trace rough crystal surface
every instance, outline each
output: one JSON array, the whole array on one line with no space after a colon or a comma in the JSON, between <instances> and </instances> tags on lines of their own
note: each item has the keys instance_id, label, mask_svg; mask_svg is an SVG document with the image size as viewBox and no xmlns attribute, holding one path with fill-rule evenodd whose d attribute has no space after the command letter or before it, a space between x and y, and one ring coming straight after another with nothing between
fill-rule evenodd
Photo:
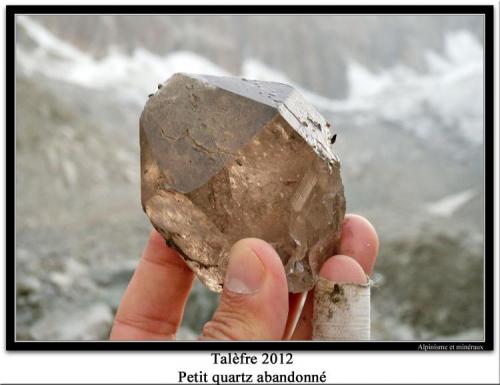
<instances>
[{"instance_id":1,"label":"rough crystal surface","mask_svg":"<svg viewBox=\"0 0 500 385\"><path fill-rule=\"evenodd\" d=\"M164 237L170 245L176 248L206 286L215 291L221 291L231 245L243 237L259 237L272 244L283 260L290 292L302 292L313 288L321 263L335 252L345 211L345 202L338 158L332 150L333 136L329 123L292 87L280 83L256 81L238 78L185 74L175 74L162 85L146 104L140 120L141 172L142 205L153 225Z\"/></svg>"}]
</instances>

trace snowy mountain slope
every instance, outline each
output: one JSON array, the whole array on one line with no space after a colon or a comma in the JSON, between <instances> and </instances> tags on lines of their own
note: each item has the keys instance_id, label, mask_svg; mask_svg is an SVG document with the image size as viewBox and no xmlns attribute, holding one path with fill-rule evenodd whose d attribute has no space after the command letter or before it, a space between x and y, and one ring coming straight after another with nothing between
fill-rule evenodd
<instances>
[{"instance_id":1,"label":"snowy mountain slope","mask_svg":"<svg viewBox=\"0 0 500 385\"><path fill-rule=\"evenodd\" d=\"M375 75L355 61L351 61L348 70L349 96L347 100L332 100L296 85L318 108L333 113L340 111L355 111L362 113L376 114L378 118L394 122L424 138L430 137L437 128L452 129L475 144L482 144L482 98L469 98L470 94L482 95L483 49L471 34L465 31L459 31L447 36L443 56L428 51L427 55L430 72L426 74L418 74L408 67L398 66ZM17 49L18 70L25 74L37 73L93 89L112 89L129 96L142 105L145 95L155 88L157 83L166 79L176 72L204 73L214 75L230 75L227 71L196 54L182 51L160 56L143 49L136 49L131 56L112 50L107 56L97 59L60 39L28 16L19 16L18 21L19 28L36 44L36 49L28 50L19 45ZM295 85L286 75L255 60L249 59L243 62L241 77L277 81Z\"/></svg>"}]
</instances>

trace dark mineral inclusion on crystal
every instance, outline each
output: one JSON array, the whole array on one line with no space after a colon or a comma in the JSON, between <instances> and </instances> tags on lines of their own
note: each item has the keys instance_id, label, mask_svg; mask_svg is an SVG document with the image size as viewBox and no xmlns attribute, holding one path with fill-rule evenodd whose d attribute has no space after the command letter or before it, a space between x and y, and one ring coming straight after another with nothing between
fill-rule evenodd
<instances>
[{"instance_id":1,"label":"dark mineral inclusion on crystal","mask_svg":"<svg viewBox=\"0 0 500 385\"><path fill-rule=\"evenodd\" d=\"M221 292L231 245L242 238L255 237L267 241L277 250L284 264L290 292L302 292L313 288L321 264L336 252L345 206L339 160L332 150L333 134L327 121L292 87L281 83L255 81L239 78L186 74L178 73L167 80L147 102L140 119L142 205L153 225L180 254L208 288Z\"/></svg>"}]
</instances>

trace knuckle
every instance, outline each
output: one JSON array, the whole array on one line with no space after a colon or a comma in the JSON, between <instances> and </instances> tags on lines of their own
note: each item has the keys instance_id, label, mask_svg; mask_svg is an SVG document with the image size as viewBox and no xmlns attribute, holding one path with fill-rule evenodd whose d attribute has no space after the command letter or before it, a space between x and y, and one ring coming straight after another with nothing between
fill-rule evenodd
<instances>
[{"instance_id":1,"label":"knuckle","mask_svg":"<svg viewBox=\"0 0 500 385\"><path fill-rule=\"evenodd\" d=\"M230 328L225 327L225 325L219 323L214 321L209 321L204 325L202 333L202 339L207 340L236 340L238 339L236 335L234 335Z\"/></svg>"},{"instance_id":2,"label":"knuckle","mask_svg":"<svg viewBox=\"0 0 500 385\"><path fill-rule=\"evenodd\" d=\"M252 309L256 309L256 305L250 297L228 291L224 291L221 297L219 306L212 319L204 325L202 332L202 338L212 340L255 340L267 333L262 328L259 315L255 313Z\"/></svg>"},{"instance_id":3,"label":"knuckle","mask_svg":"<svg viewBox=\"0 0 500 385\"><path fill-rule=\"evenodd\" d=\"M248 340L255 339L255 330L249 317L233 311L218 310L214 315L211 321L206 323L203 329L203 336L208 339L223 340Z\"/></svg>"},{"instance_id":4,"label":"knuckle","mask_svg":"<svg viewBox=\"0 0 500 385\"><path fill-rule=\"evenodd\" d=\"M228 339L232 340L251 339L255 339L256 335L256 317L252 316L248 302L245 296L227 292L222 295L220 304L211 321L207 322L203 329L203 336L214 339Z\"/></svg>"},{"instance_id":5,"label":"knuckle","mask_svg":"<svg viewBox=\"0 0 500 385\"><path fill-rule=\"evenodd\" d=\"M236 312L239 309L248 309L249 305L249 300L248 296L241 294L232 292L228 290L223 292L223 295L221 296L219 308L226 309L231 309Z\"/></svg>"}]
</instances>

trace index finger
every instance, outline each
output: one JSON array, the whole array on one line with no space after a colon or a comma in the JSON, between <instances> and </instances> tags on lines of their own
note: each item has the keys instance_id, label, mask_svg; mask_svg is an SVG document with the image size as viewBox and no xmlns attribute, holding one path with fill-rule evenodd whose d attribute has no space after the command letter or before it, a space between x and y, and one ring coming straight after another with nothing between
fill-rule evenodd
<instances>
[{"instance_id":1,"label":"index finger","mask_svg":"<svg viewBox=\"0 0 500 385\"><path fill-rule=\"evenodd\" d=\"M184 309L194 278L194 274L175 250L168 247L163 238L157 231L153 229L146 247L136 270L128 286L118 309L110 336L110 340L160 340L175 339L175 335L182 320Z\"/></svg>"}]
</instances>

